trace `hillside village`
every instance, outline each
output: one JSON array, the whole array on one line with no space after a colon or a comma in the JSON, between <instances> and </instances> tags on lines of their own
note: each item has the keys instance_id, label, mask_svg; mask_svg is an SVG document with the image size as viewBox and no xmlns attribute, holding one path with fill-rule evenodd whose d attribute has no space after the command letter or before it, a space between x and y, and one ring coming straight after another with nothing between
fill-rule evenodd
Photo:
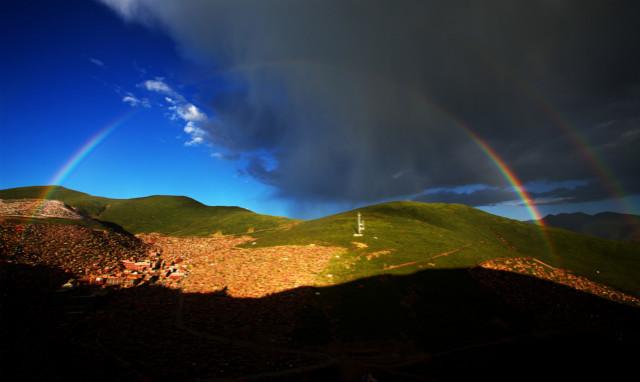
<instances>
[{"instance_id":1,"label":"hillside village","mask_svg":"<svg viewBox=\"0 0 640 382\"><path fill-rule=\"evenodd\" d=\"M304 246L278 246L270 248L244 248L238 247L253 240L250 236L174 237L157 234L139 234L135 236L103 228L56 222L45 222L49 218L87 220L61 201L52 200L22 199L4 201L0 200L0 248L4 260L9 262L60 267L74 276L65 282L60 290L67 290L82 286L91 286L105 288L127 288L146 285L155 285L173 288L181 288L185 291L204 293L223 290L230 295L240 297L258 297L305 285L314 285L319 282L318 276L326 267L331 258L343 252L342 248L310 245ZM28 216L37 220L25 220Z\"/></svg>"},{"instance_id":2,"label":"hillside village","mask_svg":"<svg viewBox=\"0 0 640 382\"><path fill-rule=\"evenodd\" d=\"M94 269L88 269L85 274L78 278L70 280L61 287L64 288L71 288L82 285L87 285L105 287L114 287L127 288L149 284L160 285L168 287L179 287L180 283L188 274L187 267L183 264L172 262L169 264L163 259L160 253L151 252L148 259L139 261L131 260L122 260L119 266Z\"/></svg>"}]
</instances>

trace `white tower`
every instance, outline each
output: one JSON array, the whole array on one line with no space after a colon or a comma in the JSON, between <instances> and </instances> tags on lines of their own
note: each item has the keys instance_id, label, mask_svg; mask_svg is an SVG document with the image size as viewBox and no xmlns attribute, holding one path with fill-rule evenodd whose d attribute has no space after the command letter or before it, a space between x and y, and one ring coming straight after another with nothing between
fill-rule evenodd
<instances>
[{"instance_id":1,"label":"white tower","mask_svg":"<svg viewBox=\"0 0 640 382\"><path fill-rule=\"evenodd\" d=\"M357 232L353 234L353 236L358 237L364 236L363 235L363 231L365 230L365 226L364 221L361 216L361 214L362 213L358 212L357 219Z\"/></svg>"}]
</instances>

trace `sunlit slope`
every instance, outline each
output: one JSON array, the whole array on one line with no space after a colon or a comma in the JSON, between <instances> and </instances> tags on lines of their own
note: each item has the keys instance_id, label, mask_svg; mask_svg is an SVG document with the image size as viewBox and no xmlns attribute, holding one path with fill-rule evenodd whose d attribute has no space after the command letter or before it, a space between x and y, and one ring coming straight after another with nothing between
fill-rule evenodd
<instances>
[{"instance_id":1,"label":"sunlit slope","mask_svg":"<svg viewBox=\"0 0 640 382\"><path fill-rule=\"evenodd\" d=\"M203 236L218 232L225 234L236 234L275 228L289 220L285 218L261 215L239 207L221 207L207 206L187 197L179 196L153 196L129 199L113 199L98 197L60 187L25 187L0 191L0 199L43 198L60 200L91 218L116 224L132 233L155 232L169 235L184 236Z\"/></svg>"},{"instance_id":2,"label":"sunlit slope","mask_svg":"<svg viewBox=\"0 0 640 382\"><path fill-rule=\"evenodd\" d=\"M255 246L269 246L287 244L322 244L343 246L349 249L347 254L334 259L325 277L329 280L340 281L384 273L411 273L422 269L470 267L490 259L502 257L533 257L553 266L567 269L589 278L637 295L640 290L640 245L606 240L577 234L559 229L549 229L546 235L535 225L496 216L467 206L448 204L430 204L415 202L391 202L359 209L366 223L366 229L363 237L354 237L356 221L356 211L344 213L301 223L289 229L256 235L257 239Z\"/></svg>"}]
</instances>

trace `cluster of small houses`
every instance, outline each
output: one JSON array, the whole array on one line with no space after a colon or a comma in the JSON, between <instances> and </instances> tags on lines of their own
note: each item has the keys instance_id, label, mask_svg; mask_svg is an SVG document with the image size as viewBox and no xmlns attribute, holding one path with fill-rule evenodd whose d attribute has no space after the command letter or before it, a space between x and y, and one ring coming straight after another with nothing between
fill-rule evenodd
<instances>
[{"instance_id":1,"label":"cluster of small houses","mask_svg":"<svg viewBox=\"0 0 640 382\"><path fill-rule=\"evenodd\" d=\"M147 260L141 261L123 260L120 267L105 268L97 272L89 272L81 279L72 279L62 286L64 288L71 288L81 285L88 285L106 287L114 287L127 288L147 284L159 284L167 286L176 286L188 273L186 266L181 263L180 259L168 264L162 259L160 254L156 253Z\"/></svg>"}]
</instances>

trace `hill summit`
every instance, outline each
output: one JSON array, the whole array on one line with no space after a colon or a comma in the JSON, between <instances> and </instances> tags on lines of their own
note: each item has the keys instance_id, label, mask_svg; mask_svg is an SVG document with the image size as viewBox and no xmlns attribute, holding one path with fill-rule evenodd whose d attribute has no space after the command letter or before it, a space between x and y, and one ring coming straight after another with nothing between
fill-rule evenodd
<instances>
[{"instance_id":1,"label":"hill summit","mask_svg":"<svg viewBox=\"0 0 640 382\"><path fill-rule=\"evenodd\" d=\"M0 199L27 200L44 197L48 200L58 200L90 221L134 234L153 233L176 237L210 237L214 234L243 235L251 238L238 245L243 248L281 248L285 246L309 246L341 248L344 252L331 258L315 277L320 284L331 284L384 274L410 274L423 270L449 268L473 268L494 259L510 258L534 259L554 268L569 271L576 275L636 296L640 296L640 264L637 260L640 255L640 246L636 243L607 240L550 227L544 229L539 226L505 218L463 205L407 201L387 202L308 221L295 221L285 218L261 215L239 207L221 207L207 206L188 197L160 195L128 199L103 198L56 186L52 187L27 187L0 191ZM366 229L362 237L354 236L358 212L366 222Z\"/></svg>"},{"instance_id":2,"label":"hill summit","mask_svg":"<svg viewBox=\"0 0 640 382\"><path fill-rule=\"evenodd\" d=\"M96 220L117 225L133 234L154 232L173 236L204 236L219 232L223 234L240 234L252 231L276 228L289 221L289 219L258 214L240 207L208 206L188 197L159 195L127 199L118 199L99 197L57 186L35 186L0 190L0 199L43 199L61 201L79 213Z\"/></svg>"}]
</instances>

